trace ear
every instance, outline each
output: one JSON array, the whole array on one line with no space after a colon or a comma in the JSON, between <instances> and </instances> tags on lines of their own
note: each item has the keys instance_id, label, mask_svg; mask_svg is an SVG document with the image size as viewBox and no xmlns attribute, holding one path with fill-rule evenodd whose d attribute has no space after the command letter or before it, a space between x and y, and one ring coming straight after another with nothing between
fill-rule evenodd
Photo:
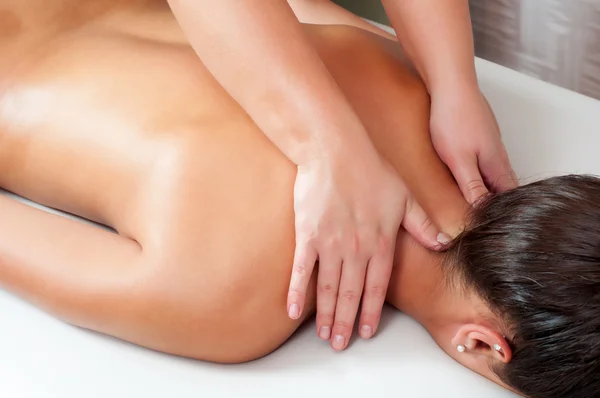
<instances>
[{"instance_id":1,"label":"ear","mask_svg":"<svg viewBox=\"0 0 600 398\"><path fill-rule=\"evenodd\" d=\"M465 354L484 356L488 358L497 360L505 364L510 362L512 358L512 351L505 337L500 333L488 327L477 324L465 324L458 329L451 343L456 347L463 345L466 349Z\"/></svg>"}]
</instances>

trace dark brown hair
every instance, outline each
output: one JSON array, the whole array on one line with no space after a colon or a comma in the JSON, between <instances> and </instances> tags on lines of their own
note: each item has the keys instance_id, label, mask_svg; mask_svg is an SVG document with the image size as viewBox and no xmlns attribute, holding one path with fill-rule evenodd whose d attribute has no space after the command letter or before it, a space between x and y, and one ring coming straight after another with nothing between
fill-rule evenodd
<instances>
[{"instance_id":1,"label":"dark brown hair","mask_svg":"<svg viewBox=\"0 0 600 398\"><path fill-rule=\"evenodd\" d=\"M552 178L526 185L505 193L491 195L483 200L472 212L465 232L454 241L448 252L452 270L469 288L474 289L505 322L508 329L507 337L513 351L513 358L510 363L493 369L502 380L527 396L535 398L590 397L600 396L600 179L592 176L570 175Z\"/></svg>"}]
</instances>

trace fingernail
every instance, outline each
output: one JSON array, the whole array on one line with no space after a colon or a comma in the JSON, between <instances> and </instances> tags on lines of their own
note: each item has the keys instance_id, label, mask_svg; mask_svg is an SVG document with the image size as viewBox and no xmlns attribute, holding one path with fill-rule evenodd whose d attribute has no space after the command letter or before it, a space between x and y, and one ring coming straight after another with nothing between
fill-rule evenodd
<instances>
[{"instance_id":1,"label":"fingernail","mask_svg":"<svg viewBox=\"0 0 600 398\"><path fill-rule=\"evenodd\" d=\"M295 304L295 303L290 306L288 314L291 319L295 319L299 318L300 314L300 312L298 304Z\"/></svg>"},{"instance_id":2,"label":"fingernail","mask_svg":"<svg viewBox=\"0 0 600 398\"><path fill-rule=\"evenodd\" d=\"M338 350L342 350L344 348L345 340L343 336L339 335L335 335L333 339L332 345L334 349Z\"/></svg>"},{"instance_id":3,"label":"fingernail","mask_svg":"<svg viewBox=\"0 0 600 398\"><path fill-rule=\"evenodd\" d=\"M451 238L449 236L444 233L439 233L436 238L439 243L444 245L449 243L451 240Z\"/></svg>"},{"instance_id":4,"label":"fingernail","mask_svg":"<svg viewBox=\"0 0 600 398\"><path fill-rule=\"evenodd\" d=\"M360 330L360 334L362 338L367 339L371 338L373 334L373 330L370 326L366 325L363 325Z\"/></svg>"},{"instance_id":5,"label":"fingernail","mask_svg":"<svg viewBox=\"0 0 600 398\"><path fill-rule=\"evenodd\" d=\"M319 337L324 340L329 340L330 338L330 327L326 326L322 326L319 330Z\"/></svg>"}]
</instances>

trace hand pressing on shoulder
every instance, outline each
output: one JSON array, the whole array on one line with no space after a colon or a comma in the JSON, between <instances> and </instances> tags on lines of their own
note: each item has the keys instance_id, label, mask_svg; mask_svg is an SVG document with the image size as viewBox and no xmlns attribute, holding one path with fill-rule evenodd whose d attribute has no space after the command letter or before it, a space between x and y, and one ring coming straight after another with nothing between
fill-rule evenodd
<instances>
[{"instance_id":1,"label":"hand pressing on shoulder","mask_svg":"<svg viewBox=\"0 0 600 398\"><path fill-rule=\"evenodd\" d=\"M417 241L426 247L434 249L442 247L437 241L439 231L414 199L396 171L381 159L376 151L369 149L348 149L336 155L322 157L305 164L299 165L294 190L296 249L288 299L288 311L291 318L298 319L304 308L307 288L318 259L317 296L317 333L322 339L331 340L331 346L337 350L345 349L353 330L359 306L363 302L359 322L359 334L364 338L369 338L377 331L392 269L397 234L401 224Z\"/></svg>"},{"instance_id":2,"label":"hand pressing on shoulder","mask_svg":"<svg viewBox=\"0 0 600 398\"><path fill-rule=\"evenodd\" d=\"M440 92L436 92L432 94L430 126L432 141L438 154L442 160L450 169L466 200L472 204L490 191L495 192L501 192L517 186L517 178L511 166L493 111L477 86L473 85Z\"/></svg>"},{"instance_id":3,"label":"hand pressing on shoulder","mask_svg":"<svg viewBox=\"0 0 600 398\"><path fill-rule=\"evenodd\" d=\"M502 191L515 187L517 182L504 146L494 114L479 89L474 61L474 45L468 0L422 0L416 1L382 0L400 42L403 48L421 75L431 95L431 115L430 126L432 141L439 156L450 169L466 200L472 204L489 191Z\"/></svg>"}]
</instances>

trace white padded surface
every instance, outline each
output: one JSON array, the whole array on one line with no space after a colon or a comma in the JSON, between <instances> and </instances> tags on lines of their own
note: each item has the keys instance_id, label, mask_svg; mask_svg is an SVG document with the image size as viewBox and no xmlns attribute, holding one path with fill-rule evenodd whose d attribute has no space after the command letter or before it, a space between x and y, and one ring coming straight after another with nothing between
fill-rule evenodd
<instances>
[{"instance_id":1,"label":"white padded surface","mask_svg":"<svg viewBox=\"0 0 600 398\"><path fill-rule=\"evenodd\" d=\"M268 357L245 365L221 366L164 355L104 336L64 324L5 292L0 291L0 397L30 398L127 397L153 398L164 397L284 397L331 396L474 397L501 398L513 395L458 365L443 353L420 326L399 312L386 308L380 333L371 341L356 340L346 352L335 353L316 337L313 322L309 322L283 347ZM557 88L479 59L477 65L482 87L497 115L516 171L528 181L548 175L572 172L600 173L600 134L600 102Z\"/></svg>"}]
</instances>

